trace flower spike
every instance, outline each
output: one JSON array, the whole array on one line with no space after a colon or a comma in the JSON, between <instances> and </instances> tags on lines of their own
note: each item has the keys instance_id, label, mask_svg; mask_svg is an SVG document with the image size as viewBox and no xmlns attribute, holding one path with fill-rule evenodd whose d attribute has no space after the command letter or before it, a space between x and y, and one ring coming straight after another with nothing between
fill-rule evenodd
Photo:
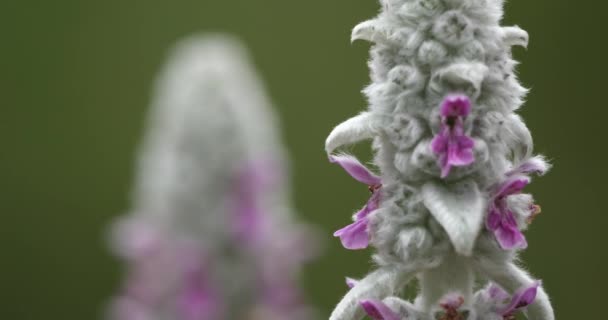
<instances>
[{"instance_id":1,"label":"flower spike","mask_svg":"<svg viewBox=\"0 0 608 320\"><path fill-rule=\"evenodd\" d=\"M555 320L553 309L544 289L522 269L514 264L518 252L528 246L524 233L539 209L532 196L524 192L534 174L543 175L550 167L543 157L534 154L532 134L517 111L523 104L528 90L518 82L512 51L513 46L528 46L528 33L517 26L500 26L505 9L503 0L380 0L381 10L377 16L359 24L353 29L351 39L371 41L369 66L371 82L363 91L369 103L367 110L337 126L326 139L326 152L331 155L337 148L367 140L372 140L373 164L378 173L374 174L353 157L331 156L329 161L339 164L356 180L369 186L372 194L366 205L353 216L355 222L335 232L347 249L373 248L373 261L377 267L349 290L332 312L329 320L360 320L366 313L374 319L396 318L403 320L437 319L446 320L476 319L509 320L525 304L529 320ZM413 278L418 279L419 289L413 304L397 296ZM504 292L494 289L492 299L487 291L473 291L479 281L495 282Z\"/></svg>"}]
</instances>

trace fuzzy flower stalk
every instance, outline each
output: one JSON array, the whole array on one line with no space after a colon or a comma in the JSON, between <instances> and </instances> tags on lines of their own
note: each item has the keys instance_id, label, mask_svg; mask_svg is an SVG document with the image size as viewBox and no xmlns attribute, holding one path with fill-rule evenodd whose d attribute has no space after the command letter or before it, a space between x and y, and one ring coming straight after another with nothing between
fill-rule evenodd
<instances>
[{"instance_id":1,"label":"fuzzy flower stalk","mask_svg":"<svg viewBox=\"0 0 608 320\"><path fill-rule=\"evenodd\" d=\"M348 279L350 289L331 314L330 320L359 320L368 314L372 319L511 320L521 311L534 320L554 320L553 309L540 281L534 279L516 263L517 253L528 246L523 231L540 211L530 194L523 193L533 174L543 174L550 168L543 157L533 155L532 136L517 112L527 92L517 80L511 51L513 46L527 46L528 34L518 27L502 27L503 0L382 0L379 16L355 26L351 39L372 41L370 62L371 84L364 90L370 109L336 126L327 139L325 147L331 162L339 165L356 180L369 186L371 197L363 208L354 215L354 223L335 232L347 249L373 248L377 269L358 281ZM351 156L333 153L340 147L373 139L375 173ZM412 302L399 297L402 290L415 279L418 283L418 295Z\"/></svg>"},{"instance_id":2,"label":"fuzzy flower stalk","mask_svg":"<svg viewBox=\"0 0 608 320\"><path fill-rule=\"evenodd\" d=\"M201 320L240 319L251 320L314 319L311 309L304 303L297 281L302 264L315 252L309 228L296 221L289 197L286 157L271 106L243 48L235 39L219 35L189 37L179 43L173 51L168 63L158 79L145 139L140 150L131 211L113 225L110 239L113 250L127 265L127 275L120 293L112 300L108 313L109 320Z\"/></svg>"}]
</instances>

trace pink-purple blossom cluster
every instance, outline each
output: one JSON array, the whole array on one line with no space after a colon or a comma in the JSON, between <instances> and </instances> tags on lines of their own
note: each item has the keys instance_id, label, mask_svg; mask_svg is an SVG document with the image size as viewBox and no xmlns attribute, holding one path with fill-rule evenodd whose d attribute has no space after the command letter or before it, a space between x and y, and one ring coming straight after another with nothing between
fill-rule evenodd
<instances>
[{"instance_id":1,"label":"pink-purple blossom cluster","mask_svg":"<svg viewBox=\"0 0 608 320\"><path fill-rule=\"evenodd\" d=\"M223 252L183 233L168 230L142 219L129 219L119 222L115 227L114 233L117 250L127 264L128 273L121 293L113 300L108 317L113 320L214 320L231 318L256 319L260 318L282 319L303 317L307 309L297 283L296 275L302 263L311 257L312 252L306 241L307 235L305 231L291 228L279 228L260 202L263 193L268 192L273 188L272 168L258 164L246 167L236 176L233 194L229 197L233 211L224 213L231 221L232 229L227 230L232 241L224 244ZM250 284L242 283L240 297L231 297L226 288L235 285L230 283L243 277L226 278L222 274L227 270L220 270L236 262L248 270ZM238 312L243 306L234 307L245 302L251 305Z\"/></svg>"},{"instance_id":2,"label":"pink-purple blossom cluster","mask_svg":"<svg viewBox=\"0 0 608 320\"><path fill-rule=\"evenodd\" d=\"M478 316L481 319L491 318L495 319L514 320L516 311L523 310L535 300L540 283L536 282L533 284L519 289L513 295L509 295L505 290L494 284L492 284L476 293L473 308L469 310L463 308L464 302L464 298L457 294L448 294L440 301L439 306L434 315L430 315L432 319L445 320L458 320L477 319ZM379 300L364 300L360 304L369 317L374 320L408 320L409 313L422 313L410 309L408 315L402 315L388 305L384 302Z\"/></svg>"},{"instance_id":3,"label":"pink-purple blossom cluster","mask_svg":"<svg viewBox=\"0 0 608 320\"><path fill-rule=\"evenodd\" d=\"M486 224L487 228L493 232L498 242L503 249L522 249L526 247L527 243L507 202L507 198L512 195L519 194L530 181L529 175L534 173L539 174L544 174L547 168L544 162L536 158L532 158L507 173L502 182L498 184L489 191L490 197ZM441 169L441 177L446 178L449 174L452 167L456 166L461 167L471 165L475 160L473 154L474 140L464 134L463 125L464 118L471 112L471 102L466 96L458 95L446 97L441 106L441 130L434 138L431 145L432 150L438 157L438 164ZM355 158L349 155L331 155L330 162L340 165L352 178L367 185L372 195L364 207L355 214L353 223L335 232L334 236L339 237L344 247L351 250L364 249L369 245L368 216L374 211L378 209L382 191L382 183L381 178L368 169ZM535 209L531 203L530 211Z\"/></svg>"},{"instance_id":4,"label":"pink-purple blossom cluster","mask_svg":"<svg viewBox=\"0 0 608 320\"><path fill-rule=\"evenodd\" d=\"M487 209L486 228L493 233L498 244L503 250L524 249L528 245L518 223L516 216L508 201L508 197L520 194L530 181L529 174L544 174L549 167L542 158L537 157L528 159L506 173L501 181L487 190L489 200ZM447 179L453 167L464 167L474 164L475 160L473 153L474 141L464 133L463 122L470 113L472 107L469 98L463 95L451 95L444 99L440 107L441 127L439 133L434 137L430 146L437 159L437 164L441 170L441 179ZM366 248L370 241L369 218L380 206L383 190L382 178L371 171L354 157L349 155L330 155L330 162L338 164L354 179L367 185L372 194L365 206L353 215L355 222L335 232L334 236L339 237L344 247L353 250ZM502 306L509 297L505 291L496 285L492 285L482 291L478 292L477 296L487 297L486 302L495 305L493 311L507 319L512 319L514 312L525 307L534 301L539 283L535 281L533 285L522 288L513 295L507 305ZM361 306L373 320L404 320L380 300L361 300ZM451 320L465 319L459 309L463 303L462 298L451 300L448 296L440 304L444 314L438 319ZM534 214L538 207L530 202L528 210L530 214ZM352 289L358 281L347 278L347 283Z\"/></svg>"},{"instance_id":5,"label":"pink-purple blossom cluster","mask_svg":"<svg viewBox=\"0 0 608 320\"><path fill-rule=\"evenodd\" d=\"M469 165L474 162L473 148L474 142L471 138L465 135L463 123L465 119L471 111L471 103L468 97L461 95L453 95L446 98L442 104L440 111L441 117L441 126L440 131L434 138L431 143L431 147L433 151L438 157L438 161L441 168L441 177L444 178L448 176L453 166L460 167Z\"/></svg>"},{"instance_id":6,"label":"pink-purple blossom cluster","mask_svg":"<svg viewBox=\"0 0 608 320\"><path fill-rule=\"evenodd\" d=\"M352 177L358 181L367 185L372 194L365 206L354 215L355 222L335 232L334 236L339 237L344 247L353 250L364 249L369 245L368 222L368 215L379 207L380 198L382 185L380 177L373 173L363 165L354 157L346 155L340 156L330 156L330 162L339 164Z\"/></svg>"}]
</instances>

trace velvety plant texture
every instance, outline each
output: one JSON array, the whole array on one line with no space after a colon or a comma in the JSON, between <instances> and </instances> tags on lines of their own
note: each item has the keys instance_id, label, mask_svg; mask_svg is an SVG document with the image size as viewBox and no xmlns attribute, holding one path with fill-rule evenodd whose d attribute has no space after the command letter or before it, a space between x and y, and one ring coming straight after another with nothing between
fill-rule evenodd
<instances>
[{"instance_id":1,"label":"velvety plant texture","mask_svg":"<svg viewBox=\"0 0 608 320\"><path fill-rule=\"evenodd\" d=\"M350 289L334 309L330 320L356 320L368 315L373 319L396 320L432 319L451 320L491 320L512 319L520 311L532 320L554 320L554 311L542 284L522 268L517 256L528 245L523 233L540 210L531 195L523 192L534 174L544 174L550 167L542 156L534 155L531 133L516 112L522 105L527 91L517 80L511 50L513 46L528 46L528 34L517 26L500 26L503 13L503 0L382 0L379 16L355 26L351 40L365 40L372 43L369 63L371 82L364 91L369 103L369 109L337 126L327 138L326 149L331 161L340 165L355 179L370 186L371 198L354 217L355 222L336 232L346 249L374 248L375 270L358 281L349 280ZM375 170L368 169L352 156L333 153L337 148L372 139ZM417 297L411 301L401 298L402 289L417 281Z\"/></svg>"}]
</instances>

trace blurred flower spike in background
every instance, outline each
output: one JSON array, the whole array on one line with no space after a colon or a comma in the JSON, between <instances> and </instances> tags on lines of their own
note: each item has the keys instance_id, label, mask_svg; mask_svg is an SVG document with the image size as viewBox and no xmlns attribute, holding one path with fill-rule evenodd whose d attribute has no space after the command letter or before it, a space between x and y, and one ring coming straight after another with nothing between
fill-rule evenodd
<instances>
[{"instance_id":1,"label":"blurred flower spike in background","mask_svg":"<svg viewBox=\"0 0 608 320\"><path fill-rule=\"evenodd\" d=\"M157 81L146 136L139 153L131 210L115 222L110 231L111 248L124 262L128 272L122 288L109 305L108 320L204 320L237 319L252 320L315 319L315 311L306 304L298 283L301 266L315 255L317 248L311 228L296 219L290 198L287 157L279 137L279 129L271 105L242 45L231 37L216 34L193 36L181 41L171 53L169 61Z\"/></svg>"}]
</instances>

